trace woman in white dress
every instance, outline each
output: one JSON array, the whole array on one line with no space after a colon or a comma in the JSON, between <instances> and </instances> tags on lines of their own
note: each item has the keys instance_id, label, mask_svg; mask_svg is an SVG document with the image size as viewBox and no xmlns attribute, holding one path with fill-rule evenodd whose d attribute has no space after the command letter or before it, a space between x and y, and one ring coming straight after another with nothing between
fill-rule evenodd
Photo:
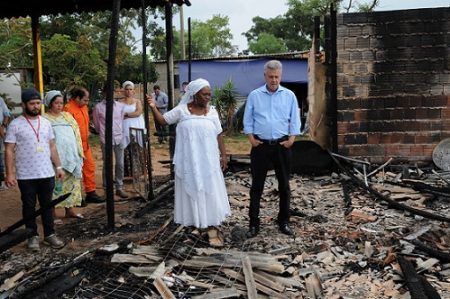
<instances>
[{"instance_id":1,"label":"woman in white dress","mask_svg":"<svg viewBox=\"0 0 450 299\"><path fill-rule=\"evenodd\" d=\"M125 148L129 145L131 141L130 132L130 128L145 129L145 122L143 116L143 109L142 104L140 100L133 97L134 95L134 83L130 81L125 81L122 85L124 92L124 98L119 101L126 105L124 109L125 113L125 118L123 122L123 132L124 137L122 143L123 148ZM136 138L138 143L142 148L143 143L141 138ZM132 136L135 138L137 136Z\"/></svg>"},{"instance_id":2,"label":"woman in white dress","mask_svg":"<svg viewBox=\"0 0 450 299\"><path fill-rule=\"evenodd\" d=\"M147 100L156 120L162 125L173 124L177 123L176 132L177 139L173 161L175 172L175 198L174 221L185 226L192 226L199 229L208 228L209 241L212 246L223 246L223 238L216 226L220 225L231 213L223 175L222 171L227 167L226 153L223 139L221 126L217 111L214 107L209 105L211 97L211 90L208 81L201 79L193 80L186 88L186 92L178 106L162 115L156 107L155 101L151 96L147 96Z\"/></svg>"}]
</instances>

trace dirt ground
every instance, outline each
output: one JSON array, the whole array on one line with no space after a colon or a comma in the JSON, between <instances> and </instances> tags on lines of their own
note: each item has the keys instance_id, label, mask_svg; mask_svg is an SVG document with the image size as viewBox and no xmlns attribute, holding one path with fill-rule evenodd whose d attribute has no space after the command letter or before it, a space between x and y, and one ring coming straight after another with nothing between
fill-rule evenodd
<instances>
[{"instance_id":1,"label":"dirt ground","mask_svg":"<svg viewBox=\"0 0 450 299\"><path fill-rule=\"evenodd\" d=\"M17 187L0 191L1 208L0 211L0 229L4 230L21 219L21 208L20 191ZM165 163L161 163L158 161L166 161L170 159L168 144L159 144L154 140L152 135L151 145L152 163L154 180L157 181L167 176L170 172L169 164ZM93 155L96 162L96 173L97 193L104 196L104 191L102 187L102 159L99 145L93 145ZM250 145L245 139L236 141L226 141L227 154L248 154L250 150ZM83 208L76 208L76 212L88 217L99 210L104 208L104 204L91 204ZM124 190L132 196L136 196L139 194L134 191L131 178L126 178L124 182ZM57 209L56 213L58 217L63 217L64 213L64 209ZM64 225L77 220L75 219L63 219ZM41 220L38 217L37 222L39 226L39 232L42 236ZM26 248L24 243L15 247L17 249ZM58 224L55 229L58 230Z\"/></svg>"}]
</instances>

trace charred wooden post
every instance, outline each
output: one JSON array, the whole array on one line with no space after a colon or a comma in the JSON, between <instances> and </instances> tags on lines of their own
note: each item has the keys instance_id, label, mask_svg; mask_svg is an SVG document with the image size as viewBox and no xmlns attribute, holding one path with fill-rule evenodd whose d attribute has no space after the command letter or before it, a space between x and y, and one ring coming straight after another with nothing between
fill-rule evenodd
<instances>
[{"instance_id":1,"label":"charred wooden post","mask_svg":"<svg viewBox=\"0 0 450 299\"><path fill-rule=\"evenodd\" d=\"M426 279L418 274L415 269L412 263L408 260L403 257L400 254L397 258L403 273L403 277L408 288L410 292L411 299L436 299L441 298L437 292L429 283Z\"/></svg>"},{"instance_id":2,"label":"charred wooden post","mask_svg":"<svg viewBox=\"0 0 450 299\"><path fill-rule=\"evenodd\" d=\"M420 250L428 254L433 257L437 258L443 262L450 263L450 254L440 251L429 246L416 239L409 241L413 244Z\"/></svg>"},{"instance_id":3,"label":"charred wooden post","mask_svg":"<svg viewBox=\"0 0 450 299\"><path fill-rule=\"evenodd\" d=\"M144 102L148 91L148 85L147 56L146 47L147 49L147 32L146 9L145 0L142 0L141 14L142 22L142 60L143 82L143 96ZM151 150L150 135L149 113L148 104L144 103L144 117L147 134L147 140L146 144L147 150L147 162L146 164L149 181L148 184L148 191L147 200L154 200L153 184L152 167Z\"/></svg>"},{"instance_id":4,"label":"charred wooden post","mask_svg":"<svg viewBox=\"0 0 450 299\"><path fill-rule=\"evenodd\" d=\"M107 209L108 227L113 230L115 226L114 219L114 200L113 177L112 137L113 110L114 102L114 88L115 66L118 28L120 7L121 1L119 0L114 0L112 10L110 35L109 40L109 51L107 69L106 108L105 131L105 158L104 162L106 183L106 201Z\"/></svg>"},{"instance_id":5,"label":"charred wooden post","mask_svg":"<svg viewBox=\"0 0 450 299\"><path fill-rule=\"evenodd\" d=\"M174 76L173 37L173 30L172 26L173 20L172 3L166 1L165 8L165 15L166 37L166 51L167 73L167 79L168 109L171 110L174 106ZM169 149L171 161L173 159L175 147L176 138L172 137L175 135L175 125L169 125ZM170 167L171 178L174 179L174 167L171 162Z\"/></svg>"}]
</instances>

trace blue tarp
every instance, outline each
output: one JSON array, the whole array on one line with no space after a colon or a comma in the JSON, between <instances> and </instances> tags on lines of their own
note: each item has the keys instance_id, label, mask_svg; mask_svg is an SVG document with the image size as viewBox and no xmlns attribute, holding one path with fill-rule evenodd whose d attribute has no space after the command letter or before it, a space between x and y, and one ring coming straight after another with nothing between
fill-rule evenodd
<instances>
[{"instance_id":1,"label":"blue tarp","mask_svg":"<svg viewBox=\"0 0 450 299\"><path fill-rule=\"evenodd\" d=\"M192 74L192 79L203 78L209 81L212 88L223 86L227 80L231 79L240 95L246 97L252 90L257 88L265 83L264 79L263 70L264 64L271 59L238 59L236 60L215 60L193 61L191 66ZM307 83L308 69L307 60L281 60L280 60L283 65L282 82L291 83ZM180 86L181 82L188 81L188 62L179 62Z\"/></svg>"}]
</instances>

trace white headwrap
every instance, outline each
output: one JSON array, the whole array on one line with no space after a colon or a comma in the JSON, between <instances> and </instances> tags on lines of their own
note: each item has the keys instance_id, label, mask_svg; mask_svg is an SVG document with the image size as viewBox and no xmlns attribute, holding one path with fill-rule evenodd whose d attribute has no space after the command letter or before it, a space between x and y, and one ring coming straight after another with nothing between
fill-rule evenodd
<instances>
[{"instance_id":1,"label":"white headwrap","mask_svg":"<svg viewBox=\"0 0 450 299\"><path fill-rule=\"evenodd\" d=\"M62 98L62 93L60 91L56 90L52 90L47 92L44 98L44 105L47 107L49 107L51 102L56 96L61 96Z\"/></svg>"},{"instance_id":2,"label":"white headwrap","mask_svg":"<svg viewBox=\"0 0 450 299\"><path fill-rule=\"evenodd\" d=\"M185 92L181 99L180 104L187 104L193 101L193 96L205 87L210 87L210 85L208 81L204 79L200 78L190 82L186 87Z\"/></svg>"},{"instance_id":3,"label":"white headwrap","mask_svg":"<svg viewBox=\"0 0 450 299\"><path fill-rule=\"evenodd\" d=\"M122 87L124 90L127 86L131 86L134 90L134 86L135 87L133 82L129 81L125 81L126 82L123 82Z\"/></svg>"}]
</instances>

